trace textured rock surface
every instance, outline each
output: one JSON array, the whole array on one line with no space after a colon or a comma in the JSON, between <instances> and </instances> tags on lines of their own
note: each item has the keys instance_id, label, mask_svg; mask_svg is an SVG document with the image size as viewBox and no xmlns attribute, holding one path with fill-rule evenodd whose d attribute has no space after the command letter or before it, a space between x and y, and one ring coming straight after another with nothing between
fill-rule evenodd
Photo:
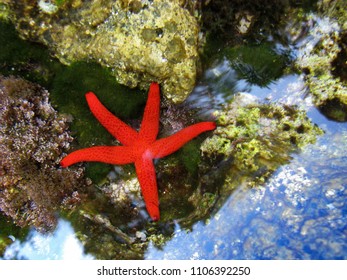
<instances>
[{"instance_id":1,"label":"textured rock surface","mask_svg":"<svg viewBox=\"0 0 347 280\"><path fill-rule=\"evenodd\" d=\"M311 21L314 26L310 31L309 41L304 42L302 50L297 61L297 65L302 71L306 73L306 82L312 94L315 105L319 107L326 116L335 120L342 121L347 121L347 94L346 71L347 33L347 23L346 25L347 14L344 9L345 1L341 0L327 1L321 1L318 2L321 18L314 16L309 16L307 21Z\"/></svg>"},{"instance_id":2,"label":"textured rock surface","mask_svg":"<svg viewBox=\"0 0 347 280\"><path fill-rule=\"evenodd\" d=\"M194 87L196 75L198 58L197 50L198 46L198 26L194 17L185 9L180 6L180 1L124 1L68 1L58 6L44 5L43 1L36 2L28 1L10 1L16 27L23 37L43 43L48 46L61 61L67 64L77 60L94 60L104 66L112 68L114 74L119 82L130 87L139 86L145 90L151 81L156 81L162 84L163 94L174 102L180 102L184 100Z\"/></svg>"},{"instance_id":3,"label":"textured rock surface","mask_svg":"<svg viewBox=\"0 0 347 280\"><path fill-rule=\"evenodd\" d=\"M75 168L68 170L62 170L58 165L62 154L69 148L72 138L67 130L68 126L65 119L59 116L50 104L48 92L39 86L18 78L11 77L7 78L0 75L0 211L12 218L15 223L20 226L33 225L39 229L48 229L54 227L56 222L55 211L61 208L68 209L81 199L78 189L83 185L83 169Z\"/></svg>"},{"instance_id":4,"label":"textured rock surface","mask_svg":"<svg viewBox=\"0 0 347 280\"><path fill-rule=\"evenodd\" d=\"M223 110L217 112L218 120L218 125L211 138L206 139L202 147L202 151L208 158L218 161L231 159L231 178L237 174L254 174L255 178L261 182L264 182L268 175L290 159L291 153L310 143L314 143L317 136L323 132L307 118L306 113L298 110L294 107L269 104L260 104L252 95L243 94L236 96L233 102Z\"/></svg>"}]
</instances>

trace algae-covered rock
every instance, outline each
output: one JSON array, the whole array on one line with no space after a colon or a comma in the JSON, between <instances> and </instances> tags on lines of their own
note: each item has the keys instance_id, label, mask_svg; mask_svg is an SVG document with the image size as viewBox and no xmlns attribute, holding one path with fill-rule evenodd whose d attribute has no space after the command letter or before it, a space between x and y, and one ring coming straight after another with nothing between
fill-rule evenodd
<instances>
[{"instance_id":1,"label":"algae-covered rock","mask_svg":"<svg viewBox=\"0 0 347 280\"><path fill-rule=\"evenodd\" d=\"M346 9L344 7L345 1L336 0L334 1L319 1L318 5L322 19L312 16L308 19L316 24L310 31L310 42L303 50L297 61L297 65L306 75L306 82L313 96L313 100L316 106L328 117L338 121L347 121L347 81L346 77L347 27L346 23L347 17Z\"/></svg>"},{"instance_id":2,"label":"algae-covered rock","mask_svg":"<svg viewBox=\"0 0 347 280\"><path fill-rule=\"evenodd\" d=\"M163 215L168 220L174 218L169 213L177 211L177 207L184 209L183 215L176 215L176 221L184 228L190 228L196 221L207 220L211 214L216 213L234 190L239 186L252 187L261 185L281 166L289 162L293 153L300 151L306 145L315 142L317 137L324 132L309 120L305 111L300 110L293 106L267 103L261 103L252 95L240 93L234 97L232 102L215 113L217 120L217 127L208 138L204 140L200 148L201 154L197 163L195 178L187 179L193 175L184 176L180 175L180 180L174 180L177 164L167 167L173 175L171 179L165 181L164 185L171 185L171 189L167 186L167 194L164 190L161 196ZM179 170L177 174L184 174L184 170ZM176 201L170 207L170 201ZM181 193L175 198L180 191Z\"/></svg>"},{"instance_id":3,"label":"algae-covered rock","mask_svg":"<svg viewBox=\"0 0 347 280\"><path fill-rule=\"evenodd\" d=\"M321 0L317 2L320 13L321 13L325 16L327 16L336 19L339 24L343 30L347 30L347 15L346 4L345 0Z\"/></svg>"},{"instance_id":4,"label":"algae-covered rock","mask_svg":"<svg viewBox=\"0 0 347 280\"><path fill-rule=\"evenodd\" d=\"M17 225L22 226L32 225L41 230L53 228L56 222L55 210L71 208L82 199L78 189L84 184L83 175L83 169L76 167L68 170L59 168L59 162L63 153L67 151L73 138L70 136L66 119L58 115L49 102L49 93L39 86L18 78L11 77L7 78L0 76L0 198L0 210L14 221Z\"/></svg>"},{"instance_id":5,"label":"algae-covered rock","mask_svg":"<svg viewBox=\"0 0 347 280\"><path fill-rule=\"evenodd\" d=\"M270 104L262 104L247 94L240 94L235 97L232 103L228 105L222 110L216 113L218 122L217 129L213 132L213 136L205 140L201 148L202 152L210 162L207 166L212 165L220 165L224 162L226 173L224 188L233 188L241 181L236 178L245 177L250 184L259 183L263 183L270 174L280 166L288 161L291 157L291 153L295 152L307 144L315 142L316 137L323 132L309 120L304 112L300 111L293 107Z\"/></svg>"},{"instance_id":6,"label":"algae-covered rock","mask_svg":"<svg viewBox=\"0 0 347 280\"><path fill-rule=\"evenodd\" d=\"M59 60L67 64L79 60L93 60L113 70L113 74L119 82L130 87L139 86L143 89L147 89L150 82L156 81L162 84L163 94L174 102L180 102L184 100L194 87L197 69L198 27L196 20L188 11L180 6L180 1L165 1L161 0L151 1L124 0L120 1L48 1L27 1L9 1L11 9L15 15L13 21L21 35L25 38L43 43L48 46Z\"/></svg>"}]
</instances>

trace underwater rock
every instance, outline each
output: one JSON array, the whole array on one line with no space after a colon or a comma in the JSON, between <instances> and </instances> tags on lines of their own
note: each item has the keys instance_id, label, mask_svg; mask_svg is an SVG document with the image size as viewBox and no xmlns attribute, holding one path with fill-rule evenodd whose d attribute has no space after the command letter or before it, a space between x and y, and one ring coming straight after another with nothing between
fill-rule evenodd
<instances>
[{"instance_id":1,"label":"underwater rock","mask_svg":"<svg viewBox=\"0 0 347 280\"><path fill-rule=\"evenodd\" d=\"M68 132L67 120L57 114L49 102L49 93L41 87L20 78L0 76L0 202L0 211L11 218L19 226L33 225L40 230L48 230L54 227L56 223L55 212L61 209L68 209L73 208L75 204L82 199L78 189L84 185L83 169L77 167L67 170L62 170L59 166L62 154L68 150L73 139Z\"/></svg>"},{"instance_id":2,"label":"underwater rock","mask_svg":"<svg viewBox=\"0 0 347 280\"><path fill-rule=\"evenodd\" d=\"M347 28L346 20L347 14L344 7L346 1L319 1L318 5L322 18L312 16L308 20L313 21L314 26L310 31L310 43L302 50L297 62L297 66L305 73L306 83L312 94L314 103L321 111L325 115L329 118L339 121L347 121L347 82L346 78Z\"/></svg>"},{"instance_id":3,"label":"underwater rock","mask_svg":"<svg viewBox=\"0 0 347 280\"><path fill-rule=\"evenodd\" d=\"M261 104L253 97L247 94L240 94L236 95L233 101L222 110L217 112L217 129L213 132L213 136L205 140L201 148L205 159L203 162L206 166L205 168L211 170L216 169L215 173L220 169L224 173L224 181L221 193L225 192L229 192L239 184L245 181L251 186L264 183L267 178L279 167L289 161L292 153L297 151L309 143L314 143L318 135L324 133L320 129L309 120L304 112L285 105L265 104ZM223 176L211 173L209 179L214 180Z\"/></svg>"},{"instance_id":4,"label":"underwater rock","mask_svg":"<svg viewBox=\"0 0 347 280\"><path fill-rule=\"evenodd\" d=\"M174 229L173 224L163 223L164 222L156 223L149 222L149 216L146 210L141 194L139 183L130 166L116 166L104 183L89 189L88 197L90 198L78 207L77 211L73 211L69 217L78 238L84 245L85 251L100 259L143 259L146 250L150 242L159 247L172 237L172 233Z\"/></svg>"},{"instance_id":5,"label":"underwater rock","mask_svg":"<svg viewBox=\"0 0 347 280\"><path fill-rule=\"evenodd\" d=\"M160 247L171 238L174 230L174 225L153 225L136 220L132 220L125 223L118 220L112 212L104 209L104 213L82 213L74 218L72 222L78 238L83 243L86 253L93 255L96 259L143 259L147 248L150 242L156 246Z\"/></svg>"},{"instance_id":6,"label":"underwater rock","mask_svg":"<svg viewBox=\"0 0 347 280\"><path fill-rule=\"evenodd\" d=\"M150 82L155 81L162 85L163 94L172 101L176 103L183 101L193 89L196 77L198 58L198 35L199 31L197 21L190 13L180 5L180 1L165 1L161 0L151 1L124 0L120 1L47 1L27 1L10 1L11 10L14 14L13 21L22 37L45 44L61 62L68 64L80 60L91 60L111 69L118 82L130 87L140 87L146 90Z\"/></svg>"},{"instance_id":7,"label":"underwater rock","mask_svg":"<svg viewBox=\"0 0 347 280\"><path fill-rule=\"evenodd\" d=\"M191 228L198 220L207 222L212 213L216 213L234 190L238 186L253 187L263 185L274 171L290 161L292 154L299 151L306 145L316 142L317 137L324 132L309 120L305 112L293 106L267 103L260 103L254 96L244 93L240 93L235 96L233 101L215 114L217 119L217 127L203 143L199 142L194 144L201 149L194 164L194 169L188 168L183 168L182 159L178 160L173 157L167 160L164 165L159 164L157 168L160 190L161 210L163 214L163 219L167 221L174 220L178 222L182 228ZM192 162L193 154L189 149L186 153ZM181 180L175 180L178 176Z\"/></svg>"},{"instance_id":8,"label":"underwater rock","mask_svg":"<svg viewBox=\"0 0 347 280\"><path fill-rule=\"evenodd\" d=\"M215 36L223 38L224 42L232 40L239 39L244 36L249 35L255 30L261 30L261 32L254 32L254 36L263 36L269 29L269 25L273 31L275 26L281 21L286 10L290 5L289 1L277 0L250 0L246 1L242 0L214 0L212 1L204 1L204 3L201 7L202 21L202 30L211 33Z\"/></svg>"}]
</instances>

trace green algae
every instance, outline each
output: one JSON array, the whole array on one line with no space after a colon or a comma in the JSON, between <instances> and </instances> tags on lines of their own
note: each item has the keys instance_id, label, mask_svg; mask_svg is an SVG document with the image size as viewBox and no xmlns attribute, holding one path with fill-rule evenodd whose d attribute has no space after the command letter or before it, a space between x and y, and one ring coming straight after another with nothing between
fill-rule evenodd
<instances>
[{"instance_id":1,"label":"green algae","mask_svg":"<svg viewBox=\"0 0 347 280\"><path fill-rule=\"evenodd\" d=\"M78 145L75 145L80 148L88 147L92 145L111 145L115 140L95 118L90 111L84 96L88 91L93 91L104 105L113 113L121 119L140 118L145 101L146 96L138 91L118 84L113 78L109 70L103 68L97 63L78 62L70 65L54 79L52 86L52 98L53 102L61 112L72 116L73 120L71 127L72 132L75 133ZM87 163L86 175L96 182L100 182L110 171L112 166L100 163Z\"/></svg>"},{"instance_id":2,"label":"green algae","mask_svg":"<svg viewBox=\"0 0 347 280\"><path fill-rule=\"evenodd\" d=\"M0 45L0 70L3 75L17 75L33 82L41 84L42 86L49 87L50 83L54 77L56 71L62 71L62 65L51 57L47 49L42 45L30 43L20 39L12 24L4 21L0 21L0 35L2 39L2 43Z\"/></svg>"},{"instance_id":3,"label":"green algae","mask_svg":"<svg viewBox=\"0 0 347 280\"><path fill-rule=\"evenodd\" d=\"M314 143L318 135L324 133L309 120L304 112L298 110L294 107L276 105L272 104L261 104L254 100L249 99L246 95L241 95L236 96L232 103L228 105L225 109L217 112L217 119L218 125L212 136L205 140L201 148L203 153L206 157L208 163L204 162L207 166L219 164L223 162L228 166L225 181L223 188L231 190L240 183L241 177L247 178L249 184L252 185L264 183L269 176L280 166L286 163L290 160L291 154L299 150L310 143Z\"/></svg>"},{"instance_id":4,"label":"green algae","mask_svg":"<svg viewBox=\"0 0 347 280\"><path fill-rule=\"evenodd\" d=\"M318 7L321 13L324 15L337 20L337 21L343 30L347 30L347 20L346 22L347 17L347 13L345 5L346 4L344 0L332 0L334 1L328 0L321 0L319 1L318 2Z\"/></svg>"},{"instance_id":5,"label":"green algae","mask_svg":"<svg viewBox=\"0 0 347 280\"><path fill-rule=\"evenodd\" d=\"M192 205L194 210L186 217L179 220L180 226L189 228L195 220L203 220L208 221L208 217L219 209L234 190L240 187L254 187L263 185L278 168L291 160L292 154L298 152L306 146L315 142L317 138L324 132L310 121L305 112L291 106L268 103L261 103L248 94L237 94L232 102L216 112L217 124L216 130L212 132L212 136L205 139L201 146L202 157L199 163L197 184L188 200Z\"/></svg>"},{"instance_id":6,"label":"green algae","mask_svg":"<svg viewBox=\"0 0 347 280\"><path fill-rule=\"evenodd\" d=\"M138 90L132 90L115 82L109 70L102 68L98 63L76 62L65 68L62 72L57 75L52 84L52 97L54 104L58 107L61 112L72 115L74 119L72 126L74 132L79 133L78 138L79 144L85 146L97 143L106 142L110 142L112 137L91 114L85 99L85 93L91 91L95 93L103 104L113 113L122 119L141 117L142 108L145 102L145 94L140 94Z\"/></svg>"},{"instance_id":7,"label":"green algae","mask_svg":"<svg viewBox=\"0 0 347 280\"><path fill-rule=\"evenodd\" d=\"M142 112L145 101L145 94L140 94L138 90L133 90L118 84L113 78L109 70L102 68L98 63L76 62L65 68L65 70L57 75L52 84L52 98L53 102L61 112L72 116L73 120L71 127L71 131L75 134L79 148L88 147L92 145L111 145L115 140L95 118L90 111L84 96L88 91L93 91L107 108L118 117L124 120L125 119L140 117ZM87 176L98 182L104 178L111 169L111 165L107 165L99 163L88 163L86 171Z\"/></svg>"},{"instance_id":8,"label":"green algae","mask_svg":"<svg viewBox=\"0 0 347 280\"><path fill-rule=\"evenodd\" d=\"M59 7L69 2L71 0L56 0L54 1L57 6Z\"/></svg>"},{"instance_id":9,"label":"green algae","mask_svg":"<svg viewBox=\"0 0 347 280\"><path fill-rule=\"evenodd\" d=\"M343 104L347 104L346 89L345 82L338 77L335 77L332 72L332 64L340 51L340 48L338 42L339 34L335 31L334 34L326 34L322 36L321 40L310 53L301 59L298 60L297 65L305 71L307 83L313 95L315 104L320 107L330 100L335 99L339 99Z\"/></svg>"},{"instance_id":10,"label":"green algae","mask_svg":"<svg viewBox=\"0 0 347 280\"><path fill-rule=\"evenodd\" d=\"M240 45L229 48L225 48L220 54L220 56L227 58L233 68L237 72L239 79L245 79L248 83L257 85L264 87L268 85L279 78L284 75L286 68L291 64L291 58L288 52L280 52L276 50L274 45L266 43L255 45Z\"/></svg>"},{"instance_id":11,"label":"green algae","mask_svg":"<svg viewBox=\"0 0 347 280\"><path fill-rule=\"evenodd\" d=\"M192 176L196 176L198 171L198 166L201 159L201 154L199 149L201 142L201 141L194 139L182 147L179 151L177 155L180 161L184 166L188 173Z\"/></svg>"}]
</instances>

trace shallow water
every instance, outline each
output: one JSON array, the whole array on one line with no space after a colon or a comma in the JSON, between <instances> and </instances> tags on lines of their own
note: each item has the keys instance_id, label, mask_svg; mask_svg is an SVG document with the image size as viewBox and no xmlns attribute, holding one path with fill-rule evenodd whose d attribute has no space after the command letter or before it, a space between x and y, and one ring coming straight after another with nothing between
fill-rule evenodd
<instances>
[{"instance_id":1,"label":"shallow water","mask_svg":"<svg viewBox=\"0 0 347 280\"><path fill-rule=\"evenodd\" d=\"M313 104L304 82L304 76L300 74L287 73L265 86L251 84L247 79L240 77L232 63L227 59L217 59L210 68L206 70L187 102L205 110L199 111L202 116L209 114L231 100L234 95L239 92L250 94L265 103L270 102L296 106L305 111L312 121L325 131L324 135L320 136L315 144L311 144L303 148L301 152L293 154L290 162L276 170L264 185L252 189L241 186L233 192L220 209L212 213L208 220L195 223L190 230L184 229L174 221L174 231L167 234L171 237L159 249L151 240L144 253L144 259L347 259L347 253L347 153L347 123L335 122L325 117ZM31 230L25 241L14 240L4 253L3 259L91 259L95 258L92 254L86 253L83 244L76 236L74 228L68 220L60 218L55 232L46 235ZM310 34L300 41L285 48L291 50L293 56L299 57L318 40Z\"/></svg>"},{"instance_id":2,"label":"shallow water","mask_svg":"<svg viewBox=\"0 0 347 280\"><path fill-rule=\"evenodd\" d=\"M221 209L211 217L207 223L199 222L189 231L181 229L177 223L172 239L159 249L150 242L145 254L145 259L344 259L347 255L347 237L346 232L347 208L346 204L347 190L347 124L330 121L323 116L313 107L308 107L312 120L326 131L315 144L307 146L302 153L294 154L290 163L278 169L264 186L252 189L241 187L232 194ZM68 221L61 219L55 232L47 236L32 230L24 243L17 241L7 248L4 258L29 259L90 259L92 255L84 253L82 244L74 235L74 230ZM267 92L263 98L275 95L279 92L290 92L289 96L282 95L278 100L290 99L293 89L299 89L300 94L303 85L299 76L287 76L262 92Z\"/></svg>"},{"instance_id":3,"label":"shallow water","mask_svg":"<svg viewBox=\"0 0 347 280\"><path fill-rule=\"evenodd\" d=\"M314 259L345 259L347 254L346 237L346 184L347 174L345 170L347 157L337 155L336 146L329 144L328 137L322 137L317 144L311 146L303 153L294 157L291 163L280 168L263 187L250 190L241 188L233 193L222 208L214 216L208 224L197 223L191 232L186 232L176 228L175 237L160 250L151 245L146 254L146 259ZM345 124L343 130L346 138L346 128Z\"/></svg>"}]
</instances>

